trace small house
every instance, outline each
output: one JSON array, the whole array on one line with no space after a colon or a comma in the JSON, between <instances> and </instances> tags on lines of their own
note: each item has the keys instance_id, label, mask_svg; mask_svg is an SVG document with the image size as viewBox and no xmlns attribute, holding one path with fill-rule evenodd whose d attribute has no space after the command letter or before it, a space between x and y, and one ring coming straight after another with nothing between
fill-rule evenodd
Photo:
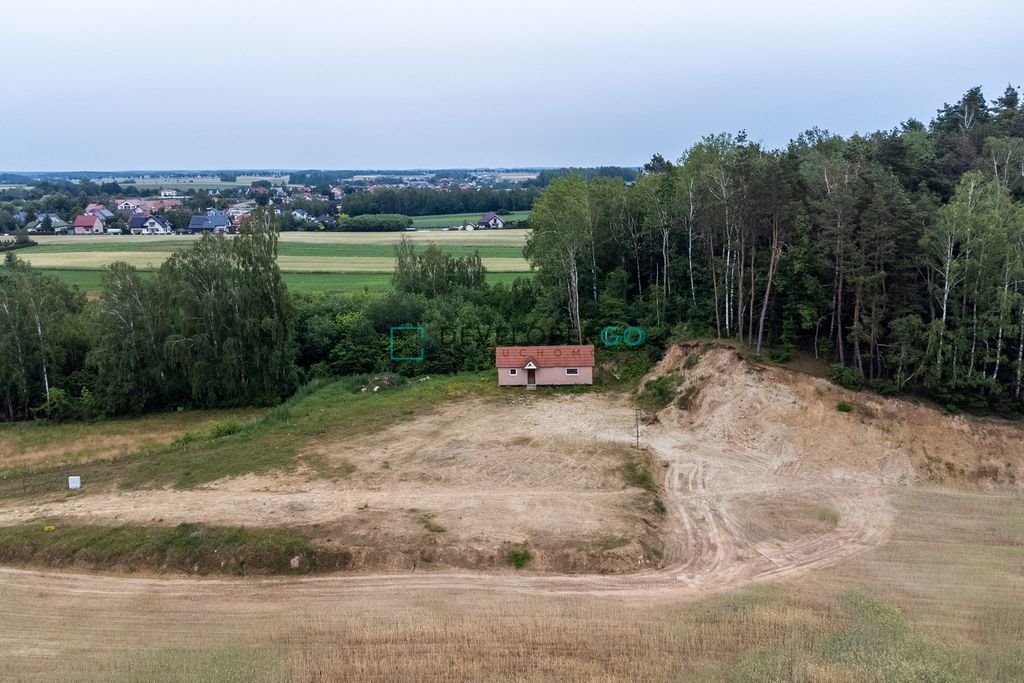
<instances>
[{"instance_id":1,"label":"small house","mask_svg":"<svg viewBox=\"0 0 1024 683\"><path fill-rule=\"evenodd\" d=\"M89 203L84 212L87 215L93 215L99 217L105 222L114 218L114 214L102 204L96 203Z\"/></svg>"},{"instance_id":2,"label":"small house","mask_svg":"<svg viewBox=\"0 0 1024 683\"><path fill-rule=\"evenodd\" d=\"M61 219L56 213L42 213L37 215L36 220L30 222L25 225L26 230L30 233L50 231L57 233L63 233L70 229L72 225Z\"/></svg>"},{"instance_id":3,"label":"small house","mask_svg":"<svg viewBox=\"0 0 1024 683\"><path fill-rule=\"evenodd\" d=\"M76 217L73 224L74 234L79 235L96 235L103 234L104 230L104 221L99 216L88 214L83 214Z\"/></svg>"},{"instance_id":4,"label":"small house","mask_svg":"<svg viewBox=\"0 0 1024 683\"><path fill-rule=\"evenodd\" d=\"M564 345L560 346L513 346L496 348L496 366L498 370L498 386L525 386L530 389L545 385L589 385L593 383L593 370L595 363L595 351L593 345Z\"/></svg>"},{"instance_id":5,"label":"small house","mask_svg":"<svg viewBox=\"0 0 1024 683\"><path fill-rule=\"evenodd\" d=\"M193 216L189 224L188 229L192 234L223 233L228 231L231 224L231 218L225 213L217 211L210 211L209 214Z\"/></svg>"},{"instance_id":6,"label":"small house","mask_svg":"<svg viewBox=\"0 0 1024 683\"><path fill-rule=\"evenodd\" d=\"M134 213L143 211L143 204L140 200L130 199L122 199L117 202L116 207L118 211L125 213Z\"/></svg>"},{"instance_id":7,"label":"small house","mask_svg":"<svg viewBox=\"0 0 1024 683\"><path fill-rule=\"evenodd\" d=\"M504 221L496 212L489 212L484 214L478 224L478 228L496 229L500 229L504 228Z\"/></svg>"},{"instance_id":8,"label":"small house","mask_svg":"<svg viewBox=\"0 0 1024 683\"><path fill-rule=\"evenodd\" d=\"M161 216L154 216L147 214L135 214L130 217L128 224L128 231L133 235L162 235L171 233L172 229L168 222Z\"/></svg>"}]
</instances>

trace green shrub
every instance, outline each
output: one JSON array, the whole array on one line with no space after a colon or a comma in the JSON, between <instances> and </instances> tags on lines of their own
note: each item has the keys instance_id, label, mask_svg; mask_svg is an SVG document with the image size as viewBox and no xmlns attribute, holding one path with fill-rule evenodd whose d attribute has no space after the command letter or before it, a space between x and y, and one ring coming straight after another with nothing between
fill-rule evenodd
<instances>
[{"instance_id":1,"label":"green shrub","mask_svg":"<svg viewBox=\"0 0 1024 683\"><path fill-rule=\"evenodd\" d=\"M675 397L675 391L679 381L678 375L670 373L649 381L644 385L636 399L638 405L647 410L658 411L668 406Z\"/></svg>"},{"instance_id":2,"label":"green shrub","mask_svg":"<svg viewBox=\"0 0 1024 683\"><path fill-rule=\"evenodd\" d=\"M839 412L848 413L852 411L853 407L848 403L844 401L840 401L836 406L836 408Z\"/></svg>"},{"instance_id":3,"label":"green shrub","mask_svg":"<svg viewBox=\"0 0 1024 683\"><path fill-rule=\"evenodd\" d=\"M829 366L828 376L831 381L838 385L851 390L858 391L864 387L864 377L862 372L855 368L850 368L838 363Z\"/></svg>"},{"instance_id":4,"label":"green shrub","mask_svg":"<svg viewBox=\"0 0 1024 683\"><path fill-rule=\"evenodd\" d=\"M211 423L209 435L211 439L216 439L236 434L242 431L244 425L238 420L229 418L229 419L215 421Z\"/></svg>"},{"instance_id":5,"label":"green shrub","mask_svg":"<svg viewBox=\"0 0 1024 683\"><path fill-rule=\"evenodd\" d=\"M35 415L39 418L60 422L78 417L79 412L75 401L67 396L66 392L61 389L54 387L49 390L49 397L39 408L35 409Z\"/></svg>"},{"instance_id":6,"label":"green shrub","mask_svg":"<svg viewBox=\"0 0 1024 683\"><path fill-rule=\"evenodd\" d=\"M509 550L506 556L506 561L517 569L522 569L531 561L532 557L530 551L526 548L514 548L516 549Z\"/></svg>"},{"instance_id":7,"label":"green shrub","mask_svg":"<svg viewBox=\"0 0 1024 683\"><path fill-rule=\"evenodd\" d=\"M684 369L691 369L696 366L699 362L701 358L700 354L696 353L688 355L683 364Z\"/></svg>"},{"instance_id":8,"label":"green shrub","mask_svg":"<svg viewBox=\"0 0 1024 683\"><path fill-rule=\"evenodd\" d=\"M691 406L699 391L696 386L690 386L676 399L675 404L679 409L686 410Z\"/></svg>"},{"instance_id":9,"label":"green shrub","mask_svg":"<svg viewBox=\"0 0 1024 683\"><path fill-rule=\"evenodd\" d=\"M868 382L867 384L869 388L884 396L892 396L897 394L899 390L895 382L891 380L876 379Z\"/></svg>"}]
</instances>

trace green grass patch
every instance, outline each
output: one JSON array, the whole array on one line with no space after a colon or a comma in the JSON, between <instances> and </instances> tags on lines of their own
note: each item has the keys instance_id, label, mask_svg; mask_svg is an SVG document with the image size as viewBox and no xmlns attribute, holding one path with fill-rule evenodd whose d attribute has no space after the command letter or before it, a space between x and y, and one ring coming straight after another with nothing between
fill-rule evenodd
<instances>
[{"instance_id":1,"label":"green grass patch","mask_svg":"<svg viewBox=\"0 0 1024 683\"><path fill-rule=\"evenodd\" d=\"M522 569L531 561L532 556L528 548L515 548L508 551L506 558L507 563L518 569Z\"/></svg>"},{"instance_id":2,"label":"green grass patch","mask_svg":"<svg viewBox=\"0 0 1024 683\"><path fill-rule=\"evenodd\" d=\"M831 508L822 506L818 506L810 509L809 513L812 518L830 525L834 527L838 525L840 520L840 514L835 510Z\"/></svg>"},{"instance_id":3,"label":"green grass patch","mask_svg":"<svg viewBox=\"0 0 1024 683\"><path fill-rule=\"evenodd\" d=\"M110 681L168 681L179 682L212 681L257 683L262 682L277 682L289 679L287 672L287 660L282 657L281 653L265 646L252 647L233 644L207 649L201 646L196 648L160 648L148 650L132 650L121 655L114 664Z\"/></svg>"},{"instance_id":4,"label":"green grass patch","mask_svg":"<svg viewBox=\"0 0 1024 683\"><path fill-rule=\"evenodd\" d=\"M82 241L40 245L34 248L32 254L62 254L98 252L111 253L127 253L139 252L168 254L189 248L197 243L194 239L168 239L149 237L138 237L128 241L110 241L102 239L83 238ZM394 245L385 243L317 242L283 241L278 244L278 256L311 257L356 257L389 258L395 255ZM493 245L437 244L443 252L455 256L468 256L478 252L482 258L521 258L523 254L522 246L506 245Z\"/></svg>"},{"instance_id":5,"label":"green grass patch","mask_svg":"<svg viewBox=\"0 0 1024 683\"><path fill-rule=\"evenodd\" d=\"M339 293L358 291L385 291L392 287L392 274L388 272L335 273L331 272L283 272L282 277L290 291L301 293ZM57 277L70 286L76 287L83 293L97 293L101 291L101 270L53 269L39 269L46 273ZM517 277L532 278L533 274L529 272L489 272L486 277L487 284L511 284ZM140 271L140 275L144 278L152 277L152 271Z\"/></svg>"},{"instance_id":6,"label":"green grass patch","mask_svg":"<svg viewBox=\"0 0 1024 683\"><path fill-rule=\"evenodd\" d=\"M636 396L636 402L641 408L653 412L659 411L671 404L676 397L676 390L681 380L677 371L672 371L666 374L646 382Z\"/></svg>"},{"instance_id":7,"label":"green grass patch","mask_svg":"<svg viewBox=\"0 0 1024 683\"><path fill-rule=\"evenodd\" d=\"M844 401L839 401L836 406L837 411L844 413L848 413L852 412L853 408L850 404Z\"/></svg>"},{"instance_id":8,"label":"green grass patch","mask_svg":"<svg viewBox=\"0 0 1024 683\"><path fill-rule=\"evenodd\" d=\"M419 216L413 217L413 225L419 229L428 228L439 228L464 225L466 223L477 223L484 213L463 213L429 216ZM516 211L500 217L507 224L514 221L529 220L530 211Z\"/></svg>"},{"instance_id":9,"label":"green grass patch","mask_svg":"<svg viewBox=\"0 0 1024 683\"><path fill-rule=\"evenodd\" d=\"M650 469L645 463L632 461L625 464L622 468L622 475L627 485L653 492L656 490L656 485Z\"/></svg>"},{"instance_id":10,"label":"green grass patch","mask_svg":"<svg viewBox=\"0 0 1024 683\"><path fill-rule=\"evenodd\" d=\"M290 530L217 527L184 523L173 527L139 526L64 526L58 523L53 526L41 524L0 528L0 562L61 567L104 569L177 571L204 574L216 573L237 575L258 574L288 574L344 568L350 564L351 558L345 551L329 551L315 547L309 539Z\"/></svg>"},{"instance_id":11,"label":"green grass patch","mask_svg":"<svg viewBox=\"0 0 1024 683\"><path fill-rule=\"evenodd\" d=\"M771 599L761 604L735 604L737 614L728 620L747 619L758 622L786 624L785 637L772 637L767 631L758 638L764 645L745 652L738 658L728 679L739 681L808 681L812 680L919 681L942 682L988 680L993 668L990 660L983 667L972 661L970 649L946 646L916 631L900 611L888 603L866 593L852 592L843 595L824 623L809 612L783 598ZM1020 673L1020 657L1000 660L996 669L1003 675ZM1008 653L996 649L987 656Z\"/></svg>"}]
</instances>

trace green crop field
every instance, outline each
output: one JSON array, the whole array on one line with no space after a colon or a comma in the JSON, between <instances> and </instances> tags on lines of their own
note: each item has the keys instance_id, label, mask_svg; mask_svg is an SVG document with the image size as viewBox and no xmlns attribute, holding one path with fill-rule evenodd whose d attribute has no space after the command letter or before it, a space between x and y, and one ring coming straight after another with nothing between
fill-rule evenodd
<instances>
[{"instance_id":1,"label":"green crop field","mask_svg":"<svg viewBox=\"0 0 1024 683\"><path fill-rule=\"evenodd\" d=\"M465 225L467 222L474 223L480 220L483 214L477 213L464 213L462 214L454 214L430 216L423 216L413 217L413 222L414 226L421 229L440 228ZM517 211L501 216L502 220L506 222L528 220L530 213L529 211Z\"/></svg>"},{"instance_id":2,"label":"green crop field","mask_svg":"<svg viewBox=\"0 0 1024 683\"><path fill-rule=\"evenodd\" d=\"M489 271L488 282L511 282L516 276L530 276L522 251L528 232L524 230L449 232L440 231L399 233L282 233L279 248L279 263L290 290L302 292L339 292L361 290L383 290L389 286L394 262L394 245L404 236L422 246L437 244L444 252L457 256L479 253ZM175 251L187 248L199 238L188 236L39 236L39 246L19 251L18 256L40 269L50 272L83 292L99 292L102 268L115 261L124 261L148 274Z\"/></svg>"},{"instance_id":3,"label":"green crop field","mask_svg":"<svg viewBox=\"0 0 1024 683\"><path fill-rule=\"evenodd\" d=\"M391 285L391 274L374 272L336 273L312 272L283 272L283 279L291 291L307 293L318 292L330 293L367 290L372 291L386 290ZM57 276L63 281L85 293L99 292L101 288L101 272L97 270L45 269L47 273ZM487 282L492 284L503 283L509 284L518 277L533 277L530 272L490 272L487 276ZM150 275L150 271L141 271L143 278Z\"/></svg>"}]
</instances>

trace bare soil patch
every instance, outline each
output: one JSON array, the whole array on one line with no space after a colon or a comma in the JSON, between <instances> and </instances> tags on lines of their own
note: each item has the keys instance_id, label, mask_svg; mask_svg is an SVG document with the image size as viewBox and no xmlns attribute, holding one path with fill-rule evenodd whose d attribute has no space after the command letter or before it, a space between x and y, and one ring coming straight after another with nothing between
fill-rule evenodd
<instances>
[{"instance_id":1,"label":"bare soil patch","mask_svg":"<svg viewBox=\"0 0 1024 683\"><path fill-rule=\"evenodd\" d=\"M647 468L647 455L629 447L633 413L626 400L596 396L509 396L500 402L478 400L448 403L439 411L368 436L325 438L305 449L306 460L326 463L334 478L323 478L309 468L283 473L225 479L191 490L160 489L124 491L88 481L81 495L62 493L0 509L2 525L48 518L71 524L177 524L181 522L295 528L323 546L352 553L352 568L403 571L433 567L506 567L508 550L525 546L531 552L531 570L567 572L623 572L660 565L661 551L658 530L662 515L654 508L655 493L628 484L623 473L628 464Z\"/></svg>"}]
</instances>

